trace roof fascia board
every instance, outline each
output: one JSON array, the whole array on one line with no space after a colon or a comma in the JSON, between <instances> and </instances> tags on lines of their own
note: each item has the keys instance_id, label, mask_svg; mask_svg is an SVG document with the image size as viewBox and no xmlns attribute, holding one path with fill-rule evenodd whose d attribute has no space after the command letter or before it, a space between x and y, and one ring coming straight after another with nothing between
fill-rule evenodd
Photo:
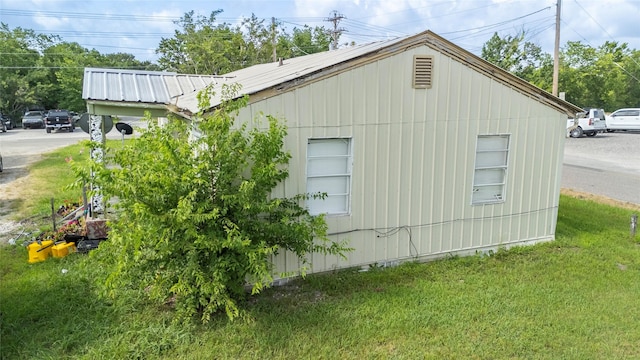
<instances>
[{"instance_id":1,"label":"roof fascia board","mask_svg":"<svg viewBox=\"0 0 640 360\"><path fill-rule=\"evenodd\" d=\"M94 101L88 100L86 104L88 113L95 115L111 115L134 116L145 116L146 111L150 113L152 117L165 117L169 111L165 105L161 104L138 103L105 101Z\"/></svg>"}]
</instances>

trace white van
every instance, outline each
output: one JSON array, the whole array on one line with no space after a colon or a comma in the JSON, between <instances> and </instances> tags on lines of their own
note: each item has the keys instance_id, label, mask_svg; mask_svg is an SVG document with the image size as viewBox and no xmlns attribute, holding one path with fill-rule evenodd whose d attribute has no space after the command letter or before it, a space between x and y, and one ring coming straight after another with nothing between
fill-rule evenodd
<instances>
[{"instance_id":1,"label":"white van","mask_svg":"<svg viewBox=\"0 0 640 360\"><path fill-rule=\"evenodd\" d=\"M640 130L640 108L625 108L614 111L611 115L606 117L606 127L608 132L612 132L616 130Z\"/></svg>"}]
</instances>

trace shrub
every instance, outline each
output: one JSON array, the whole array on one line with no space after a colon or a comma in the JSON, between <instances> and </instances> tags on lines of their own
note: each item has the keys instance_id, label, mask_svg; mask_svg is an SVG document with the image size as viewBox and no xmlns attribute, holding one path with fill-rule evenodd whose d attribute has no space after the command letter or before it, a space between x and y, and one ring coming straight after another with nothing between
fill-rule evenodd
<instances>
[{"instance_id":1,"label":"shrub","mask_svg":"<svg viewBox=\"0 0 640 360\"><path fill-rule=\"evenodd\" d=\"M207 322L213 313L223 309L231 320L242 314L239 303L246 295L247 284L255 294L271 283L273 270L271 259L278 251L286 250L295 253L304 264L309 253L318 252L343 255L347 250L342 244L331 242L326 237L326 224L322 216L311 216L301 204L309 195L303 194L290 198L274 198L271 191L288 176L287 165L292 155L282 150L287 128L272 116L263 117L269 124L262 130L258 127L248 131L247 124L236 124L237 111L246 104L246 98L226 102L208 115L200 114L193 124L174 119L166 126L159 126L150 120L148 128L128 145L116 150L109 168L97 163L91 163L95 184L106 198L118 197L115 206L118 216L112 223L109 239L93 252L91 258L106 276L98 281L107 295L115 297L121 292L132 288L144 293L156 301L175 303L178 319L187 319L199 313L202 321ZM211 94L205 90L200 99L206 101ZM81 175L90 171L76 167L76 172ZM196 125L199 137L193 136Z\"/></svg>"}]
</instances>

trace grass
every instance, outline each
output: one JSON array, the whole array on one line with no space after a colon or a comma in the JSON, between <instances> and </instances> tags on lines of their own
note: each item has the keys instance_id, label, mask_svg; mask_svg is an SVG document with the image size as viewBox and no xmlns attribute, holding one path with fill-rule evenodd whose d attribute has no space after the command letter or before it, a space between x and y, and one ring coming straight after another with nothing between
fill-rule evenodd
<instances>
[{"instance_id":1,"label":"grass","mask_svg":"<svg viewBox=\"0 0 640 360\"><path fill-rule=\"evenodd\" d=\"M498 252L492 255L448 259L426 263L408 263L398 267L361 272L350 270L309 276L250 298L245 304L250 316L248 320L231 322L222 314L207 325L171 323L171 309L153 307L134 297L109 302L96 295L88 272L82 271L81 263L92 259L80 254L30 265L24 247L0 246L0 358L15 359L79 358L222 359L252 358L291 359L309 358L328 359L640 359L640 243L629 236L629 217L632 211L569 197L561 196L556 241Z\"/></svg>"},{"instance_id":2,"label":"grass","mask_svg":"<svg viewBox=\"0 0 640 360\"><path fill-rule=\"evenodd\" d=\"M85 162L89 156L89 152L85 145L79 143L43 154L41 159L29 167L29 175L28 184L20 188L20 199L11 203L11 208L14 214L14 220L31 219L34 226L42 230L52 228L51 219L51 199L54 198L54 210L67 203L82 203L82 189L78 186L69 186L77 180L68 161L72 159L77 162ZM106 146L110 148L122 146L122 142L118 140L108 140Z\"/></svg>"}]
</instances>

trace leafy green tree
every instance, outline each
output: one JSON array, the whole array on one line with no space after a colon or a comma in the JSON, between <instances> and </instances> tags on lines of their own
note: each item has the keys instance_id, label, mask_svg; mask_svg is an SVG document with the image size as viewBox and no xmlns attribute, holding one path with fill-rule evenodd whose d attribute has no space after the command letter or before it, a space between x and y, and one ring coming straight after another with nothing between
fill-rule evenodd
<instances>
[{"instance_id":1,"label":"leafy green tree","mask_svg":"<svg viewBox=\"0 0 640 360\"><path fill-rule=\"evenodd\" d=\"M8 114L17 119L26 108L41 108L45 109L62 108L82 112L87 109L82 97L82 88L83 68L88 67L107 67L149 69L158 69L157 65L136 60L132 55L123 53L102 55L98 51L87 49L76 43L70 42L62 42L59 37L39 34L33 31L20 28L11 29L4 22L0 26L0 91L0 111Z\"/></svg>"},{"instance_id":2,"label":"leafy green tree","mask_svg":"<svg viewBox=\"0 0 640 360\"><path fill-rule=\"evenodd\" d=\"M100 66L111 68L127 69L144 70L159 71L160 67L156 64L152 63L149 61L140 61L136 59L134 55L126 53L110 53L101 55Z\"/></svg>"},{"instance_id":3,"label":"leafy green tree","mask_svg":"<svg viewBox=\"0 0 640 360\"><path fill-rule=\"evenodd\" d=\"M632 50L628 56L621 60L620 65L627 76L626 77L626 93L628 96L628 101L625 105L625 107L640 107L640 50Z\"/></svg>"},{"instance_id":4,"label":"leafy green tree","mask_svg":"<svg viewBox=\"0 0 640 360\"><path fill-rule=\"evenodd\" d=\"M221 74L242 68L242 51L245 45L242 34L238 28L232 28L229 24L216 22L216 17L222 10L212 11L208 17L202 16L195 16L192 10L175 23L182 29L176 30L172 38L162 38L156 52L160 57L158 61L161 67L168 70L191 74Z\"/></svg>"},{"instance_id":5,"label":"leafy green tree","mask_svg":"<svg viewBox=\"0 0 640 360\"><path fill-rule=\"evenodd\" d=\"M193 11L185 14L176 24L180 27L171 38L163 38L155 52L160 55L158 62L163 69L184 73L203 74L223 74L254 65L273 61L273 52L275 44L277 58L289 58L328 50L331 39L330 32L321 26L313 28L306 26L302 29L294 28L293 35L287 35L280 22L275 21L265 24L265 20L253 16L243 19L241 26L233 27L225 23L217 23L216 18L223 10L213 11L208 17L194 15Z\"/></svg>"},{"instance_id":6,"label":"leafy green tree","mask_svg":"<svg viewBox=\"0 0 640 360\"><path fill-rule=\"evenodd\" d=\"M242 60L242 67L246 67L273 61L273 47L278 45L276 41L278 34L278 24L274 23L267 27L264 24L264 19L258 19L253 13L250 18L243 19L241 29L244 34L244 40L245 44L243 53L246 54Z\"/></svg>"},{"instance_id":7,"label":"leafy green tree","mask_svg":"<svg viewBox=\"0 0 640 360\"><path fill-rule=\"evenodd\" d=\"M293 57L322 52L329 50L330 45L332 41L331 32L327 29L323 27L310 27L306 25L302 28L294 28L290 41L290 45L289 45L291 57Z\"/></svg>"},{"instance_id":8,"label":"leafy green tree","mask_svg":"<svg viewBox=\"0 0 640 360\"><path fill-rule=\"evenodd\" d=\"M619 44L615 42L606 42L597 48L577 42L570 41L563 50L560 72L560 88L567 93L567 100L584 107L601 107L610 112L621 107L630 106L635 100L629 96L638 90L638 76L634 75L634 71L638 74L638 67L631 62L633 52L628 49L627 43Z\"/></svg>"},{"instance_id":9,"label":"leafy green tree","mask_svg":"<svg viewBox=\"0 0 640 360\"><path fill-rule=\"evenodd\" d=\"M86 108L82 96L82 80L84 67L93 66L98 66L101 62L101 54L95 50L89 50L74 42L61 42L50 46L45 49L39 63L41 69L46 75L46 80L37 85L38 92L41 97L40 102L48 109L67 109L82 112Z\"/></svg>"},{"instance_id":10,"label":"leafy green tree","mask_svg":"<svg viewBox=\"0 0 640 360\"><path fill-rule=\"evenodd\" d=\"M483 46L481 54L482 58L528 81L536 80L541 83L543 79L537 78L540 74L535 71L548 63L549 57L544 54L539 46L530 42L525 41L526 32L522 31L514 36L509 34L501 38L496 32Z\"/></svg>"},{"instance_id":11,"label":"leafy green tree","mask_svg":"<svg viewBox=\"0 0 640 360\"><path fill-rule=\"evenodd\" d=\"M36 85L45 82L46 74L38 70L38 66L41 52L55 41L55 37L38 34L31 30L19 28L10 29L6 23L0 23L0 70L0 111L17 119L27 106L41 105L42 98L39 93Z\"/></svg>"},{"instance_id":12,"label":"leafy green tree","mask_svg":"<svg viewBox=\"0 0 640 360\"><path fill-rule=\"evenodd\" d=\"M107 291L116 296L121 289L135 288L161 303L171 299L175 301L178 319L187 319L199 312L202 322L207 322L212 314L223 309L231 320L242 314L238 303L246 297L246 285L251 284L252 293L257 293L272 281L271 257L279 251L286 250L296 254L304 263L309 253L318 252L341 255L347 250L343 245L329 241L326 236L326 224L322 216L311 216L301 204L306 195L284 198L273 197L271 190L288 177L287 165L291 155L281 149L287 129L271 116L266 116L267 128L248 130L247 123L240 124L236 122L237 110L246 104L247 98L224 102L219 108L197 120L198 138L191 137L193 127L182 121L172 121L167 127L159 127L151 121L140 137L114 153L113 165L107 169L95 163L93 169L97 174L95 182L106 196L119 198L115 204L119 217L113 222L109 238L92 255L102 266ZM208 103L210 92L204 91L200 96L201 105Z\"/></svg>"}]
</instances>

